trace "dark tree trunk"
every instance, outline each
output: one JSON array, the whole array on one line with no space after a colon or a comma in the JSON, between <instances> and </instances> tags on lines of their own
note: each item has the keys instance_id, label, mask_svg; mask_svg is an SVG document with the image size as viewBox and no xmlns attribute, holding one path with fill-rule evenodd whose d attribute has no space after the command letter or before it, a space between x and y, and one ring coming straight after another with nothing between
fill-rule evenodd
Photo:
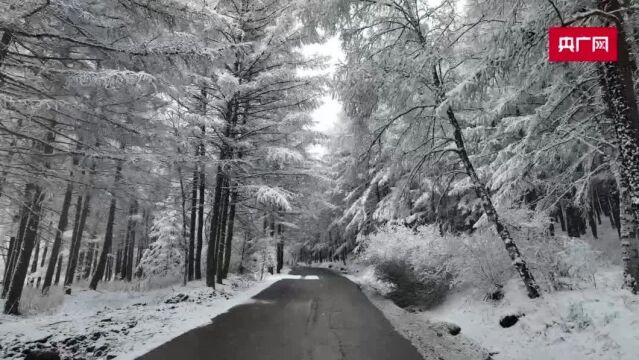
<instances>
[{"instance_id":1,"label":"dark tree trunk","mask_svg":"<svg viewBox=\"0 0 639 360\"><path fill-rule=\"evenodd\" d=\"M283 250L284 248L284 244L282 239L281 239L277 242L276 255L276 259L277 263L276 270L278 274L280 273L283 267L284 259L284 254Z\"/></svg>"},{"instance_id":2,"label":"dark tree trunk","mask_svg":"<svg viewBox=\"0 0 639 360\"><path fill-rule=\"evenodd\" d=\"M77 234L79 226L81 216L83 209L83 196L78 194L75 206L74 222L70 247L68 257L67 263L67 267L65 272L65 276L64 285L67 286L72 284L79 253L79 243L77 239Z\"/></svg>"},{"instance_id":3,"label":"dark tree trunk","mask_svg":"<svg viewBox=\"0 0 639 360\"><path fill-rule=\"evenodd\" d=\"M23 216L29 217L20 250L11 279L4 308L4 314L19 314L19 304L27 274L30 259L36 240L39 224L43 199L43 195L41 187L35 184L28 184L29 189L27 199L29 199L29 209L23 212Z\"/></svg>"},{"instance_id":4,"label":"dark tree trunk","mask_svg":"<svg viewBox=\"0 0 639 360\"><path fill-rule=\"evenodd\" d=\"M93 253L91 265L91 271L90 273L94 272L97 267L97 262L99 255L98 251L94 249ZM107 259L107 261L110 256L110 254L108 254Z\"/></svg>"},{"instance_id":5,"label":"dark tree trunk","mask_svg":"<svg viewBox=\"0 0 639 360\"><path fill-rule=\"evenodd\" d=\"M237 188L234 188L231 194L229 215L228 216L228 228L226 236L226 242L225 247L226 249L224 257L224 262L222 272L222 278L226 279L228 275L232 250L232 243L234 231L234 225L236 210L236 204L238 196Z\"/></svg>"},{"instance_id":6,"label":"dark tree trunk","mask_svg":"<svg viewBox=\"0 0 639 360\"><path fill-rule=\"evenodd\" d=\"M75 271L74 276L77 281L79 281L81 279L81 275L83 274L85 263L84 258L85 260L86 252L84 251L79 252L78 267L77 271Z\"/></svg>"},{"instance_id":7,"label":"dark tree trunk","mask_svg":"<svg viewBox=\"0 0 639 360\"><path fill-rule=\"evenodd\" d=\"M31 214L29 210L28 205L23 205L20 214L20 221L17 234L14 248L12 253L9 259L5 273L5 280L2 291L1 298L6 298L7 293L9 289L15 266L19 256L23 241L26 228L30 218ZM25 196L30 192L28 184L25 190Z\"/></svg>"},{"instance_id":8,"label":"dark tree trunk","mask_svg":"<svg viewBox=\"0 0 639 360\"><path fill-rule=\"evenodd\" d=\"M115 220L116 202L115 189L119 183L121 176L122 165L120 162L116 169L113 192L111 196L111 201L107 220L107 224L105 232L105 237L102 250L98 262L96 270L93 275L89 287L92 290L96 290L98 283L103 276L106 263L107 256L111 249L113 237L113 228Z\"/></svg>"},{"instance_id":9,"label":"dark tree trunk","mask_svg":"<svg viewBox=\"0 0 639 360\"><path fill-rule=\"evenodd\" d=\"M41 260L40 267L44 267L48 253L48 243L45 243L44 246L43 252Z\"/></svg>"},{"instance_id":10,"label":"dark tree trunk","mask_svg":"<svg viewBox=\"0 0 639 360\"><path fill-rule=\"evenodd\" d=\"M38 232L38 236L36 237L36 241L33 252L33 259L31 263L30 273L35 273L37 270L39 258L40 248L41 242L42 244L42 239L41 232Z\"/></svg>"},{"instance_id":11,"label":"dark tree trunk","mask_svg":"<svg viewBox=\"0 0 639 360\"><path fill-rule=\"evenodd\" d=\"M624 286L631 290L635 294L639 293L639 241L636 235L639 230L639 110L634 86L635 80L632 73L636 68L636 63L630 52L630 46L627 41L623 14L619 11L623 9L618 0L597 0L598 8L607 13L614 13L614 22L618 31L618 61L602 63L599 68L599 77L602 90L603 100L606 107L606 115L612 122L615 129L620 161L618 186L620 193L621 208L618 225L623 250L624 272Z\"/></svg>"},{"instance_id":12,"label":"dark tree trunk","mask_svg":"<svg viewBox=\"0 0 639 360\"><path fill-rule=\"evenodd\" d=\"M277 223L277 234L278 238L276 256L276 270L278 274L280 273L283 267L284 263L284 244L282 236L283 232L283 228L281 223ZM331 260L332 258L332 249L331 251Z\"/></svg>"},{"instance_id":13,"label":"dark tree trunk","mask_svg":"<svg viewBox=\"0 0 639 360\"><path fill-rule=\"evenodd\" d=\"M10 268L9 267L11 257L14 251L14 247L16 246L16 239L13 235L9 240L9 244L7 252L5 259L5 267L3 277L3 284L5 284L10 281L10 280L7 275Z\"/></svg>"},{"instance_id":14,"label":"dark tree trunk","mask_svg":"<svg viewBox=\"0 0 639 360\"><path fill-rule=\"evenodd\" d=\"M225 176L223 192L222 199L222 210L220 218L219 227L218 241L217 278L217 283L222 284L223 276L222 277L223 271L224 254L226 250L225 245L225 238L228 215L229 195L228 185L229 185L228 177Z\"/></svg>"},{"instance_id":15,"label":"dark tree trunk","mask_svg":"<svg viewBox=\"0 0 639 360\"><path fill-rule=\"evenodd\" d=\"M197 206L198 184L199 174L196 166L196 168L193 173L192 193L191 198L191 213L190 224L189 243L188 254L189 252L188 265L188 280L190 281L194 279L195 243L196 230L197 212ZM196 155L199 153L196 151Z\"/></svg>"},{"instance_id":16,"label":"dark tree trunk","mask_svg":"<svg viewBox=\"0 0 639 360\"><path fill-rule=\"evenodd\" d=\"M120 274L122 270L122 249L118 249L116 253L115 265L115 269L114 278L117 278L118 274Z\"/></svg>"},{"instance_id":17,"label":"dark tree trunk","mask_svg":"<svg viewBox=\"0 0 639 360\"><path fill-rule=\"evenodd\" d=\"M566 212L567 228L568 236L577 238L581 236L580 225L581 217L580 219L579 209L569 204L566 208Z\"/></svg>"},{"instance_id":18,"label":"dark tree trunk","mask_svg":"<svg viewBox=\"0 0 639 360\"><path fill-rule=\"evenodd\" d=\"M113 269L113 257L111 256L110 255L107 259L106 269L105 274L104 281L110 281Z\"/></svg>"},{"instance_id":19,"label":"dark tree trunk","mask_svg":"<svg viewBox=\"0 0 639 360\"><path fill-rule=\"evenodd\" d=\"M57 267L55 274L55 277L53 283L53 284L57 286L59 284L61 275L61 270L63 261L63 257L61 254L58 256Z\"/></svg>"},{"instance_id":20,"label":"dark tree trunk","mask_svg":"<svg viewBox=\"0 0 639 360\"><path fill-rule=\"evenodd\" d=\"M610 219L611 225L616 228L619 236L621 236L620 216L619 197L619 192L615 189L611 189L608 195L608 202L611 214Z\"/></svg>"},{"instance_id":21,"label":"dark tree trunk","mask_svg":"<svg viewBox=\"0 0 639 360\"><path fill-rule=\"evenodd\" d=\"M52 246L50 259L46 271L42 288L42 293L45 294L47 293L51 284L54 273L56 263L58 259L62 242L62 235L66 230L68 222L68 216L73 190L73 185L71 181L68 181L66 189L58 224L55 234L54 242Z\"/></svg>"},{"instance_id":22,"label":"dark tree trunk","mask_svg":"<svg viewBox=\"0 0 639 360\"><path fill-rule=\"evenodd\" d=\"M72 239L72 250L69 255L69 260L67 266L67 275L65 278L65 285L69 285L73 282L73 278L76 272L76 268L78 263L78 255L82 245L83 234L88 216L90 212L91 194L90 190L87 190L85 194L80 216L79 221L76 225L75 234L75 239ZM83 201L81 197L78 200L78 204Z\"/></svg>"},{"instance_id":23,"label":"dark tree trunk","mask_svg":"<svg viewBox=\"0 0 639 360\"><path fill-rule=\"evenodd\" d=\"M128 222L128 237L127 249L126 266L126 281L131 281L133 273L133 263L137 222L135 218L137 216L138 208L138 204L137 200L134 200L131 206L130 211L130 216Z\"/></svg>"},{"instance_id":24,"label":"dark tree trunk","mask_svg":"<svg viewBox=\"0 0 639 360\"><path fill-rule=\"evenodd\" d=\"M217 270L217 243L218 225L220 214L220 202L222 195L222 188L224 177L222 173L222 166L218 165L216 177L216 185L214 194L213 211L211 218L209 240L207 251L207 258L206 281L207 286L215 288L215 277Z\"/></svg>"},{"instance_id":25,"label":"dark tree trunk","mask_svg":"<svg viewBox=\"0 0 639 360\"><path fill-rule=\"evenodd\" d=\"M85 256L82 277L84 279L88 279L91 275L92 267L94 256L96 244L92 242L88 244L88 249Z\"/></svg>"},{"instance_id":26,"label":"dark tree trunk","mask_svg":"<svg viewBox=\"0 0 639 360\"><path fill-rule=\"evenodd\" d=\"M195 258L195 279L199 280L202 278L201 265L201 261L203 242L204 220L205 187L205 174L203 161L200 165L199 192L198 218L197 231L197 240ZM200 151L202 156L204 151L203 145Z\"/></svg>"},{"instance_id":27,"label":"dark tree trunk","mask_svg":"<svg viewBox=\"0 0 639 360\"><path fill-rule=\"evenodd\" d=\"M591 232L594 238L596 239L598 238L597 227L597 223L594 215L594 211L592 210L591 209L588 213L588 219L589 225L591 229Z\"/></svg>"},{"instance_id":28,"label":"dark tree trunk","mask_svg":"<svg viewBox=\"0 0 639 360\"><path fill-rule=\"evenodd\" d=\"M206 188L205 173L205 165L204 158L206 151L204 140L206 133L206 128L204 124L200 126L201 130L201 134L199 148L199 198L198 213L197 236L197 240L195 254L195 261L194 265L195 269L195 279L200 280L202 277L202 266L201 262L203 242L204 220L205 186ZM202 88L200 93L201 115L205 117L207 112L207 92L206 88Z\"/></svg>"}]
</instances>

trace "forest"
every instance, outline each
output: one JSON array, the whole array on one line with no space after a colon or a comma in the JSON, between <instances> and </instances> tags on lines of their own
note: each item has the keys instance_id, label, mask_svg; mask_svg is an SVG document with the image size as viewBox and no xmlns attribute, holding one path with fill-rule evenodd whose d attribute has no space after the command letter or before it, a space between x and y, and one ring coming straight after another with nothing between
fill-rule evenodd
<instances>
[{"instance_id":1,"label":"forest","mask_svg":"<svg viewBox=\"0 0 639 360\"><path fill-rule=\"evenodd\" d=\"M56 311L80 294L148 294L173 287L222 292L236 288L236 281L256 283L297 265L342 268L401 308L449 319L443 309L461 299L484 306L524 306L527 312L567 305L582 334L600 330L596 316L578 302L589 296L608 301L606 335L612 338L637 324L623 318L639 315L639 67L639 1L627 0L0 0L0 270L3 312L0 327ZM618 52L617 62L551 62L547 59L549 27L616 27ZM639 333L635 329L626 341L613 346L610 359L630 359L629 349L639 344ZM337 102L341 109L335 118L317 111L327 101ZM322 49L328 41L339 41L340 50L308 51L309 46ZM479 329L472 339L489 347L494 345ZM583 359L609 359L596 351ZM329 130L318 130L317 123L331 123ZM105 354L85 352L83 357L98 358ZM546 329L556 325L544 317Z\"/></svg>"}]
</instances>

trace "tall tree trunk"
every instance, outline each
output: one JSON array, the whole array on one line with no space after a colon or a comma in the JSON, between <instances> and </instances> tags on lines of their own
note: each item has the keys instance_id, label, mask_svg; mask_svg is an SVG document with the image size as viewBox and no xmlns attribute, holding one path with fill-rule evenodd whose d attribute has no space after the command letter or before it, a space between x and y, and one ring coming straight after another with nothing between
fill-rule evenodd
<instances>
[{"instance_id":1,"label":"tall tree trunk","mask_svg":"<svg viewBox=\"0 0 639 360\"><path fill-rule=\"evenodd\" d=\"M218 164L216 178L216 185L214 195L213 207L209 232L209 242L207 250L206 286L215 288L215 278L217 270L217 244L219 243L217 240L218 229L220 214L220 201L222 197L222 190L224 177L222 171L222 166ZM220 157L222 161L223 154Z\"/></svg>"},{"instance_id":2,"label":"tall tree trunk","mask_svg":"<svg viewBox=\"0 0 639 360\"><path fill-rule=\"evenodd\" d=\"M205 179L205 166L204 157L206 152L204 140L206 133L206 128L205 124L201 124L201 135L199 147L199 198L198 213L197 236L195 259L195 279L199 280L202 278L201 265L201 259L203 243L204 217L205 189L206 184ZM201 115L206 118L207 108L207 91L204 86L201 90L200 103L201 101Z\"/></svg>"},{"instance_id":3,"label":"tall tree trunk","mask_svg":"<svg viewBox=\"0 0 639 360\"><path fill-rule=\"evenodd\" d=\"M284 265L284 242L282 237L283 233L283 227L280 221L277 225L277 236L278 238L276 256L276 271L279 275ZM333 249L331 249L330 252L331 253L330 258L333 259ZM279 215L282 210L280 207L278 214Z\"/></svg>"},{"instance_id":4,"label":"tall tree trunk","mask_svg":"<svg viewBox=\"0 0 639 360\"><path fill-rule=\"evenodd\" d=\"M596 240L598 237L597 226L597 222L595 218L595 211L591 208L588 213L588 222L591 229L591 233Z\"/></svg>"},{"instance_id":5,"label":"tall tree trunk","mask_svg":"<svg viewBox=\"0 0 639 360\"><path fill-rule=\"evenodd\" d=\"M226 279L228 275L232 250L232 244L234 232L234 226L236 210L236 204L238 196L238 191L236 186L231 192L230 207L228 218L228 228L226 236L226 242L225 247L226 249L224 257L224 262L222 272L222 278Z\"/></svg>"},{"instance_id":6,"label":"tall tree trunk","mask_svg":"<svg viewBox=\"0 0 639 360\"><path fill-rule=\"evenodd\" d=\"M84 263L82 275L82 279L88 279L91 275L92 268L94 257L95 249L96 245L95 242L91 242L88 246L88 250L87 251L84 259Z\"/></svg>"},{"instance_id":7,"label":"tall tree trunk","mask_svg":"<svg viewBox=\"0 0 639 360\"><path fill-rule=\"evenodd\" d=\"M65 285L70 285L73 281L73 277L75 273L78 262L78 255L80 250L82 246L82 242L83 234L85 227L87 219L91 209L90 204L91 204L92 194L88 188L84 196L84 200L79 220L75 233L75 240L71 242L73 242L72 253L69 254L69 261L67 265L68 278L65 278ZM80 202L82 199L79 199Z\"/></svg>"},{"instance_id":8,"label":"tall tree trunk","mask_svg":"<svg viewBox=\"0 0 639 360\"><path fill-rule=\"evenodd\" d=\"M68 257L64 283L65 286L71 285L73 282L73 277L75 272L75 268L77 264L77 258L79 254L79 248L77 238L77 234L82 213L83 209L83 195L78 194L75 206L74 222L70 247Z\"/></svg>"},{"instance_id":9,"label":"tall tree trunk","mask_svg":"<svg viewBox=\"0 0 639 360\"><path fill-rule=\"evenodd\" d=\"M199 280L202 278L201 267L201 261L203 242L204 220L205 187L205 173L204 162L201 160L200 167L199 190L198 220L197 229L197 239L195 259L195 279ZM203 156L204 151L204 144L201 145L200 155Z\"/></svg>"},{"instance_id":10,"label":"tall tree trunk","mask_svg":"<svg viewBox=\"0 0 639 360\"><path fill-rule=\"evenodd\" d=\"M58 257L57 266L56 273L55 271L55 276L53 284L57 286L59 284L61 275L61 270L63 263L63 257L61 253Z\"/></svg>"},{"instance_id":11,"label":"tall tree trunk","mask_svg":"<svg viewBox=\"0 0 639 360\"><path fill-rule=\"evenodd\" d=\"M44 246L43 252L41 260L40 267L44 267L48 253L48 243L45 243Z\"/></svg>"},{"instance_id":12,"label":"tall tree trunk","mask_svg":"<svg viewBox=\"0 0 639 360\"><path fill-rule=\"evenodd\" d=\"M136 218L138 210L138 204L137 200L134 200L131 206L130 210L130 214L128 228L129 233L128 238L129 240L127 246L128 246L127 253L128 253L126 265L126 281L131 281L133 273L133 263L135 244L135 238L136 234L137 222Z\"/></svg>"},{"instance_id":13,"label":"tall tree trunk","mask_svg":"<svg viewBox=\"0 0 639 360\"><path fill-rule=\"evenodd\" d=\"M98 259L99 253L95 248L92 252L92 258L90 270L90 274L94 272L97 267L97 261ZM107 260L112 255L110 254L107 255ZM105 263L105 267L106 269L106 265Z\"/></svg>"},{"instance_id":14,"label":"tall tree trunk","mask_svg":"<svg viewBox=\"0 0 639 360\"><path fill-rule=\"evenodd\" d=\"M4 269L3 280L3 284L4 284L10 281L10 280L7 275L10 268L9 266L11 257L14 251L14 249L16 245L16 239L13 235L9 240L9 244L7 252L4 263L5 267Z\"/></svg>"},{"instance_id":15,"label":"tall tree trunk","mask_svg":"<svg viewBox=\"0 0 639 360\"><path fill-rule=\"evenodd\" d=\"M184 258L183 285L186 285L188 278L188 255L187 232L186 234L187 228L186 201L186 192L183 179L181 165L178 165L178 174L180 186L181 201L182 219L182 239L184 247ZM178 148L178 153L181 153L179 146Z\"/></svg>"},{"instance_id":16,"label":"tall tree trunk","mask_svg":"<svg viewBox=\"0 0 639 360\"><path fill-rule=\"evenodd\" d=\"M188 263L188 277L189 281L193 280L194 276L195 245L196 228L197 208L198 183L199 175L198 171L197 166L193 173L192 193L191 200L191 213L190 224L189 243L188 254L189 252ZM196 155L200 152L196 150Z\"/></svg>"},{"instance_id":17,"label":"tall tree trunk","mask_svg":"<svg viewBox=\"0 0 639 360\"><path fill-rule=\"evenodd\" d=\"M122 270L122 249L118 249L116 252L116 254L114 278L117 278L118 274L120 274Z\"/></svg>"},{"instance_id":18,"label":"tall tree trunk","mask_svg":"<svg viewBox=\"0 0 639 360\"><path fill-rule=\"evenodd\" d=\"M92 277L89 287L92 290L96 290L98 283L103 276L106 263L107 256L111 249L113 237L113 228L115 219L116 203L115 189L118 185L120 181L122 168L122 163L120 162L117 166L115 176L113 190L111 197L111 201L108 215L104 241L98 262L97 268Z\"/></svg>"},{"instance_id":19,"label":"tall tree trunk","mask_svg":"<svg viewBox=\"0 0 639 360\"><path fill-rule=\"evenodd\" d=\"M20 249L11 279L4 308L4 314L19 314L19 304L27 274L31 255L38 233L41 217L42 205L45 197L41 185L36 183L30 183L26 185L25 198L25 204L27 208L22 210L22 216L28 217ZM51 144L55 139L55 133L50 131L45 136L45 142L34 146L35 150L40 150L44 155L53 154L53 148ZM50 169L50 165L46 160L43 167Z\"/></svg>"},{"instance_id":20,"label":"tall tree trunk","mask_svg":"<svg viewBox=\"0 0 639 360\"><path fill-rule=\"evenodd\" d=\"M465 169L473 184L474 189L478 198L481 199L482 206L489 221L493 223L497 232L504 243L506 249L510 258L525 286L527 290L528 297L532 299L540 296L539 288L533 276L508 230L502 223L492 202L489 192L477 174L468 156L464 143L461 128L450 105L447 111L448 120L454 131L454 137L458 155Z\"/></svg>"},{"instance_id":21,"label":"tall tree trunk","mask_svg":"<svg viewBox=\"0 0 639 360\"><path fill-rule=\"evenodd\" d=\"M56 263L58 259L62 242L62 238L63 234L66 230L68 222L68 215L72 197L73 189L73 182L68 181L64 197L60 215L51 252L49 263L47 267L42 288L42 293L47 294L51 284L54 273ZM77 165L76 161L73 162Z\"/></svg>"},{"instance_id":22,"label":"tall tree trunk","mask_svg":"<svg viewBox=\"0 0 639 360\"><path fill-rule=\"evenodd\" d=\"M37 270L39 258L40 248L40 246L42 242L42 237L41 232L38 232L38 234L36 238L36 241L33 252L33 259L31 263L30 273L35 273Z\"/></svg>"},{"instance_id":23,"label":"tall tree trunk","mask_svg":"<svg viewBox=\"0 0 639 360\"><path fill-rule=\"evenodd\" d=\"M21 246L20 252L11 279L4 308L4 314L19 314L19 304L27 274L29 264L32 251L35 244L41 213L41 209L43 201L43 192L41 187L36 184L29 184L28 198L29 199L29 209L22 215L30 217L25 229L24 236Z\"/></svg>"},{"instance_id":24,"label":"tall tree trunk","mask_svg":"<svg viewBox=\"0 0 639 360\"><path fill-rule=\"evenodd\" d=\"M223 183L222 206L222 210L219 223L218 245L217 260L217 283L222 284L223 276L222 277L223 272L224 254L226 250L225 244L226 236L226 229L228 217L229 193L229 183L228 176L225 176Z\"/></svg>"},{"instance_id":25,"label":"tall tree trunk","mask_svg":"<svg viewBox=\"0 0 639 360\"><path fill-rule=\"evenodd\" d=\"M20 220L18 228L15 245L13 248L13 251L9 259L5 275L5 279L2 291L1 298L6 298L7 293L9 288L15 267L21 250L25 232L27 226L30 219L31 215L28 204L23 204L20 213ZM28 183L25 189L25 199L30 190Z\"/></svg>"},{"instance_id":26,"label":"tall tree trunk","mask_svg":"<svg viewBox=\"0 0 639 360\"><path fill-rule=\"evenodd\" d=\"M639 227L639 110L634 86L633 69L636 69L636 64L630 53L630 47L627 41L623 16L620 13L621 5L618 0L597 0L599 10L615 14L618 33L618 61L602 63L599 69L599 77L607 116L612 122L616 133L620 162L620 178L619 185L621 209L620 214L620 234L623 250L624 272L624 285L634 293L639 293L639 255L637 255L639 248L638 240L636 235Z\"/></svg>"}]
</instances>

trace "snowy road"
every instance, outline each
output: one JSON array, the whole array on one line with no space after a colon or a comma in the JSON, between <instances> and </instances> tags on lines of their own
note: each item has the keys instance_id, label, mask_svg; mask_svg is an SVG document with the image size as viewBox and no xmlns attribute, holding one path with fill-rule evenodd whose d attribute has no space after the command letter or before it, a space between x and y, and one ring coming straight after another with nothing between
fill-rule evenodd
<instances>
[{"instance_id":1,"label":"snowy road","mask_svg":"<svg viewBox=\"0 0 639 360\"><path fill-rule=\"evenodd\" d=\"M311 268L301 268L291 273L301 275L303 279L287 279L279 281L253 298L255 302L238 306L214 319L212 324L186 333L139 358L143 360L178 359L255 360L419 360L423 359L410 342L397 333L378 309L374 307L352 282L328 270Z\"/></svg>"}]
</instances>

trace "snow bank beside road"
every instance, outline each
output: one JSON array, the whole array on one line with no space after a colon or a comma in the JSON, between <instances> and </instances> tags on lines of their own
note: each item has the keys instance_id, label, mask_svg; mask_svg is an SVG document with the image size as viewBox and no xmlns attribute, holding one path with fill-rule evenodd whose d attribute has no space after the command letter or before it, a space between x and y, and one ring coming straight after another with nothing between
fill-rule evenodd
<instances>
[{"instance_id":1,"label":"snow bank beside road","mask_svg":"<svg viewBox=\"0 0 639 360\"><path fill-rule=\"evenodd\" d=\"M107 359L132 359L191 329L210 323L211 319L235 306L247 301L256 294L287 275L266 276L263 281L255 281L245 277L230 276L225 285L218 285L216 290L206 288L202 282L193 282L184 287L180 286L143 292L118 292L92 291L75 289L73 295L65 296L64 303L55 313L25 317L0 316L0 359L22 358L25 350L57 350L62 358Z\"/></svg>"},{"instance_id":2,"label":"snow bank beside road","mask_svg":"<svg viewBox=\"0 0 639 360\"><path fill-rule=\"evenodd\" d=\"M543 294L542 298L533 300L527 298L517 279L510 281L504 291L506 295L502 301L497 303L483 301L469 292L452 294L443 305L415 316L424 319L434 319L453 322L461 326L462 332L493 352L498 353L492 356L496 360L525 360L536 359L559 360L571 359L590 360L636 360L639 347L639 297L621 289L621 271L617 269L598 273L597 278L598 287L581 290L569 290ZM510 314L525 314L516 324L509 328L502 328L499 324L500 318Z\"/></svg>"},{"instance_id":3,"label":"snow bank beside road","mask_svg":"<svg viewBox=\"0 0 639 360\"><path fill-rule=\"evenodd\" d=\"M391 323L396 330L411 342L424 358L426 360L437 360L441 359L454 360L484 360L491 359L490 353L472 340L463 335L456 332L451 333L451 324L440 322L433 322L425 318L409 312L397 306L390 300L383 297L387 285L375 279L371 269L354 265L349 265L350 272L346 277L360 286L369 299L384 315Z\"/></svg>"}]
</instances>

